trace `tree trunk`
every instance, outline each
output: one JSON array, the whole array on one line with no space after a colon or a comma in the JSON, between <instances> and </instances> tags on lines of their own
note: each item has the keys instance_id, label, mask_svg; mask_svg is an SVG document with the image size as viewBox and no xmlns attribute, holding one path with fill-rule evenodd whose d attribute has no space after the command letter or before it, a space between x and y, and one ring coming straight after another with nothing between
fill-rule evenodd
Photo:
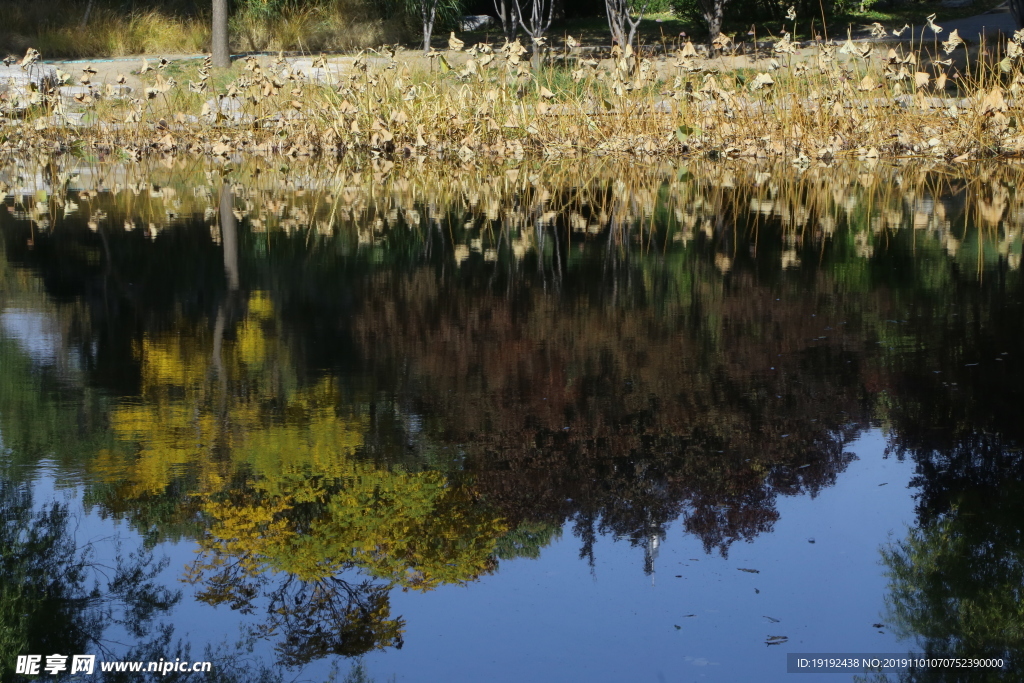
<instances>
[{"instance_id":1,"label":"tree trunk","mask_svg":"<svg viewBox=\"0 0 1024 683\"><path fill-rule=\"evenodd\" d=\"M623 20L621 13L620 0L606 0L605 3L607 20L609 24L612 42L618 44L620 48L624 49L624 39Z\"/></svg>"},{"instance_id":2,"label":"tree trunk","mask_svg":"<svg viewBox=\"0 0 1024 683\"><path fill-rule=\"evenodd\" d=\"M220 223L221 241L223 252L224 269L229 291L234 292L239 289L240 280L239 276L237 222L233 209L233 192L226 181L221 187L220 196Z\"/></svg>"},{"instance_id":3,"label":"tree trunk","mask_svg":"<svg viewBox=\"0 0 1024 683\"><path fill-rule=\"evenodd\" d=\"M703 15L709 30L709 44L717 38L721 32L725 4L723 0L706 0L706 3L702 3Z\"/></svg>"},{"instance_id":4,"label":"tree trunk","mask_svg":"<svg viewBox=\"0 0 1024 683\"><path fill-rule=\"evenodd\" d=\"M213 17L212 22L212 62L214 67L221 68L229 68L231 64L228 43L228 0L212 0Z\"/></svg>"},{"instance_id":5,"label":"tree trunk","mask_svg":"<svg viewBox=\"0 0 1024 683\"><path fill-rule=\"evenodd\" d=\"M436 15L437 0L420 0L421 4L421 14L423 26L423 51L425 55L430 53L430 43L432 35L432 31Z\"/></svg>"},{"instance_id":6,"label":"tree trunk","mask_svg":"<svg viewBox=\"0 0 1024 683\"><path fill-rule=\"evenodd\" d=\"M85 29L88 23L89 18L94 4L94 0L89 0L84 14L79 26L80 29Z\"/></svg>"},{"instance_id":7,"label":"tree trunk","mask_svg":"<svg viewBox=\"0 0 1024 683\"><path fill-rule=\"evenodd\" d=\"M519 19L514 6L505 0L494 0L494 6L501 22L504 37L507 42L512 43L516 40L519 29Z\"/></svg>"},{"instance_id":8,"label":"tree trunk","mask_svg":"<svg viewBox=\"0 0 1024 683\"><path fill-rule=\"evenodd\" d=\"M639 7L635 21L630 14L630 2L626 0L605 0L606 14L613 41L618 44L621 49L625 50L627 45L632 45L641 21L648 8L649 2L645 0ZM710 3L714 0L706 0Z\"/></svg>"},{"instance_id":9,"label":"tree trunk","mask_svg":"<svg viewBox=\"0 0 1024 683\"><path fill-rule=\"evenodd\" d=\"M1014 18L1016 26L1020 28L1024 27L1024 0L1009 0L1009 6L1011 13Z\"/></svg>"},{"instance_id":10,"label":"tree trunk","mask_svg":"<svg viewBox=\"0 0 1024 683\"><path fill-rule=\"evenodd\" d=\"M627 38L627 45L633 45L635 40L636 34L638 28L639 22L636 24L631 25Z\"/></svg>"},{"instance_id":11,"label":"tree trunk","mask_svg":"<svg viewBox=\"0 0 1024 683\"><path fill-rule=\"evenodd\" d=\"M629 28L627 40L629 45L633 45L640 24L644 15L647 11L649 6L649 0L645 0L640 7L636 20L633 20L627 11L626 20L629 25ZM637 49L640 47L637 44Z\"/></svg>"},{"instance_id":12,"label":"tree trunk","mask_svg":"<svg viewBox=\"0 0 1024 683\"><path fill-rule=\"evenodd\" d=\"M220 386L218 413L221 417L220 423L223 424L227 413L227 401L228 379L223 360L223 343L226 327L240 287L239 268L239 253L237 227L237 222L233 209L233 192L226 181L221 185L219 201L220 233L225 277L229 291L219 307L214 330L212 361Z\"/></svg>"},{"instance_id":13,"label":"tree trunk","mask_svg":"<svg viewBox=\"0 0 1024 683\"><path fill-rule=\"evenodd\" d=\"M531 58L531 63L534 69L539 69L543 61L541 46L544 34L551 26L553 14L553 0L533 0L529 6L530 10L529 15L523 16L520 0L514 0L516 7L516 11L524 31L531 39L533 51Z\"/></svg>"}]
</instances>

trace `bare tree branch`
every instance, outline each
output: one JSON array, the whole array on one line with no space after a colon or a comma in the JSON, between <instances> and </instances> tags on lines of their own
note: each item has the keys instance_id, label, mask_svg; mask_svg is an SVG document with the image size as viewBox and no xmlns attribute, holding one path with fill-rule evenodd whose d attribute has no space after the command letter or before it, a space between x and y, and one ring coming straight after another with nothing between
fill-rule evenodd
<instances>
[{"instance_id":1,"label":"bare tree branch","mask_svg":"<svg viewBox=\"0 0 1024 683\"><path fill-rule=\"evenodd\" d=\"M508 0L493 0L494 6L502 24L503 33L506 41L513 42L516 40L519 30L520 24L520 16L518 10L518 5Z\"/></svg>"},{"instance_id":2,"label":"bare tree branch","mask_svg":"<svg viewBox=\"0 0 1024 683\"><path fill-rule=\"evenodd\" d=\"M643 0L635 20L631 16L630 12L631 6L636 4L628 0L605 0L606 12L613 40L623 49L634 41L638 27L649 5L649 0Z\"/></svg>"},{"instance_id":3,"label":"bare tree branch","mask_svg":"<svg viewBox=\"0 0 1024 683\"><path fill-rule=\"evenodd\" d=\"M524 13L519 0L514 0L517 13L524 31L530 37L533 50L532 61L534 68L540 67L540 49L544 41L544 34L550 27L553 20L555 0L529 0L528 13Z\"/></svg>"}]
</instances>

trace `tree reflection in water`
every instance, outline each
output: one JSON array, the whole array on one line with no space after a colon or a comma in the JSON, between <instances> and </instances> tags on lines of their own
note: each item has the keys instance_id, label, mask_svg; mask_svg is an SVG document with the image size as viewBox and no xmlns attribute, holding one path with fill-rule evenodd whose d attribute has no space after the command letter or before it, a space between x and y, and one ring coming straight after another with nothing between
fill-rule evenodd
<instances>
[{"instance_id":1,"label":"tree reflection in water","mask_svg":"<svg viewBox=\"0 0 1024 683\"><path fill-rule=\"evenodd\" d=\"M962 366L1012 350L1021 336L1018 296L1022 204L1014 169L992 171L981 189L947 171L893 167L801 173L715 165L699 178L676 168L585 174L555 167L431 177L429 170L391 175L378 163L346 171L344 185L298 187L290 176L274 184L254 168L178 178L162 169L108 194L51 192L45 212L3 215L6 291L46 289L65 345L85 360L79 377L57 381L3 345L0 415L5 441L27 468L52 451L63 472L87 479L88 500L134 525L152 541L184 537L199 542L201 555L190 571L200 599L262 616L255 634L273 640L286 665L401 645L404 621L390 614L390 591L471 582L513 557L531 557L569 528L591 562L597 537L607 533L642 548L646 571L656 571L657 547L675 522L717 554L774 528L778 496L816 494L834 483L852 460L846 446L873 423L889 430L893 453L918 464L920 528L885 555L893 574L893 622L945 652L986 644L1012 652L1020 618L1010 597L989 596L985 587L1020 585L1009 483L1020 480L1020 436L1009 427L1021 402L1020 365L1010 357L986 374ZM78 391L73 411L47 392ZM62 444L62 433L75 433L81 449Z\"/></svg>"},{"instance_id":2,"label":"tree reflection in water","mask_svg":"<svg viewBox=\"0 0 1024 683\"><path fill-rule=\"evenodd\" d=\"M97 562L92 547L79 548L69 524L73 521L66 506L54 502L33 510L32 496L27 486L4 479L0 481L0 653L0 680L18 680L13 671L19 655L60 653L65 655L93 653L103 658L141 659L158 652L154 659L171 652L170 627L159 623L180 599L180 594L158 584L157 576L166 566L166 562L156 562L148 551L118 555L112 567ZM138 643L128 652L122 651L111 632L113 627L122 629ZM54 679L69 679L68 672Z\"/></svg>"},{"instance_id":3,"label":"tree reflection in water","mask_svg":"<svg viewBox=\"0 0 1024 683\"><path fill-rule=\"evenodd\" d=\"M917 671L901 677L904 681L1019 681L1024 673L1024 508L1024 424L1020 419L1023 359L1017 356L1024 327L1020 302L1004 291L1005 300L982 305L980 293L963 305L929 314L936 326L945 330L922 352L920 362L904 367L897 377L900 399L888 411L892 426L891 447L899 456L912 458L917 465L918 524L905 538L882 551L890 579L889 624L928 654L940 657L1004 657L1010 665L1002 672ZM931 365L937 358L952 358L960 362ZM929 367L943 367L942 373L924 371Z\"/></svg>"}]
</instances>

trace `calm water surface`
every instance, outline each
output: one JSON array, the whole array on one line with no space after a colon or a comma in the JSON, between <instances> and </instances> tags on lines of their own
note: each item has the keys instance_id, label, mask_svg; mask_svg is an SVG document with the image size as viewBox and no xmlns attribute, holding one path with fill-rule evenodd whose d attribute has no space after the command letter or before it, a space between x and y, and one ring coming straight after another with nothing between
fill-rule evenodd
<instances>
[{"instance_id":1,"label":"calm water surface","mask_svg":"<svg viewBox=\"0 0 1024 683\"><path fill-rule=\"evenodd\" d=\"M519 169L433 169L375 161L348 166L252 161L171 161L150 167L53 158L9 164L0 173L7 211L0 211L0 508L4 511L0 632L0 667L11 681L18 654L96 654L99 660L211 659L215 674L169 674L164 680L339 680L411 681L1016 681L1024 648L1024 508L1021 232L1024 221L1023 173L1011 167L940 169L870 165L825 169L731 167L586 168L524 163ZM887 674L787 674L786 653L919 653L1006 658L1004 671L907 671Z\"/></svg>"}]
</instances>

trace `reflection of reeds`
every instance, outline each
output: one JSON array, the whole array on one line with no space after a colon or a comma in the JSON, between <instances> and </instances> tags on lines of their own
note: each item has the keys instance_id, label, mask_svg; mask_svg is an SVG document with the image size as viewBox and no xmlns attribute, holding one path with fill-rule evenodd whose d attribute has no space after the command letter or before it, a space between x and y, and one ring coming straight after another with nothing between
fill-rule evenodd
<instances>
[{"instance_id":1,"label":"reflection of reeds","mask_svg":"<svg viewBox=\"0 0 1024 683\"><path fill-rule=\"evenodd\" d=\"M74 104L55 97L9 96L8 109L34 102L25 118L8 123L30 147L124 150L133 155L199 153L226 156L241 153L332 156L352 151L427 158L516 160L532 154L550 158L598 155L653 157L672 155L787 159L800 169L849 157L912 156L956 160L1021 152L1024 142L1014 111L1024 78L1020 63L1022 37L1015 37L1002 52L981 59L953 61L965 48L951 43L952 57L866 44L822 45L799 52L792 43L782 43L773 58L702 58L683 48L675 57L648 59L625 53L598 61L567 51L539 72L528 67L519 43L496 49L484 44L421 59L382 51L328 61L319 57L300 66L281 60L248 58L232 72L233 81L213 79L205 67L179 69L175 79L158 70L142 74L146 89L117 100L98 87ZM75 109L94 113L69 127Z\"/></svg>"},{"instance_id":2,"label":"reflection of reeds","mask_svg":"<svg viewBox=\"0 0 1024 683\"><path fill-rule=\"evenodd\" d=\"M441 165L345 160L332 164L298 160L276 168L253 158L226 170L234 195L234 213L254 233L278 232L352 241L354 249L387 249L392 240L411 232L444 235L457 265L477 255L490 262L506 256L516 262L535 252L549 258L600 237L614 253L660 253L696 239L715 246L719 271L729 271L739 249L757 250L762 231L783 232L782 268L799 267L801 247L836 238L841 228L857 256L868 257L895 234L910 230L914 240L932 239L953 257L969 233L981 236L1012 269L1019 265L1024 224L1024 195L1018 192L1024 172L1016 165L998 164L973 169L916 163L892 165L869 160L794 173L788 165L732 163L702 165L698 176L683 166L664 163L628 167L609 161L582 166L568 161L524 162L514 168L468 162L458 174ZM198 220L209 222L216 239L222 165L217 162L169 158L152 164L110 163L86 166L63 162L33 167L15 166L0 170L0 189L8 194L15 218L29 220L42 232L68 217L85 223L93 230L139 230L153 238L170 225Z\"/></svg>"}]
</instances>

